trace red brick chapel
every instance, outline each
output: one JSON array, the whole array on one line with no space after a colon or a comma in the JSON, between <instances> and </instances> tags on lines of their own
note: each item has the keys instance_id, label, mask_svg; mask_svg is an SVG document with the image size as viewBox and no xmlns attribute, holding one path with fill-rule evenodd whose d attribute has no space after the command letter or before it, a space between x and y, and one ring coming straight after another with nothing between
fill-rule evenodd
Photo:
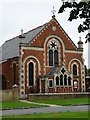
<instances>
[{"instance_id":1,"label":"red brick chapel","mask_svg":"<svg viewBox=\"0 0 90 120\"><path fill-rule=\"evenodd\" d=\"M83 43L80 38L78 44L78 48L64 30L56 19L54 14L50 21L45 24L25 33L24 34L22 29L21 33L22 34L18 36L5 42L0 48L2 56L0 62L0 66L2 66L2 69L0 73L0 79L2 76L2 88L3 90L8 89L12 89L13 84L14 85L19 85L20 97L28 96L26 95L30 94L41 93L59 93L84 92L85 90L85 80L83 52Z\"/></svg>"}]
</instances>

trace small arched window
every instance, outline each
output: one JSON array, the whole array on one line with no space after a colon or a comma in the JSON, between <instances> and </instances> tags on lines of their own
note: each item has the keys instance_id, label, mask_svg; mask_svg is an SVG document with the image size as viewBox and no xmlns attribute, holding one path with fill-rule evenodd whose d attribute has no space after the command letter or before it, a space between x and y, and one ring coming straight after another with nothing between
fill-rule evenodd
<instances>
[{"instance_id":1,"label":"small arched window","mask_svg":"<svg viewBox=\"0 0 90 120\"><path fill-rule=\"evenodd\" d=\"M69 75L68 80L68 85L71 85L71 77Z\"/></svg>"},{"instance_id":2,"label":"small arched window","mask_svg":"<svg viewBox=\"0 0 90 120\"><path fill-rule=\"evenodd\" d=\"M63 85L63 75L60 75L60 85Z\"/></svg>"},{"instance_id":3,"label":"small arched window","mask_svg":"<svg viewBox=\"0 0 90 120\"><path fill-rule=\"evenodd\" d=\"M54 52L54 65L57 66L58 64L58 51L56 49Z\"/></svg>"},{"instance_id":4,"label":"small arched window","mask_svg":"<svg viewBox=\"0 0 90 120\"><path fill-rule=\"evenodd\" d=\"M77 65L75 63L73 66L73 75L75 75L76 77L77 73Z\"/></svg>"},{"instance_id":5,"label":"small arched window","mask_svg":"<svg viewBox=\"0 0 90 120\"><path fill-rule=\"evenodd\" d=\"M59 77L57 75L56 80L56 86L59 86Z\"/></svg>"},{"instance_id":6,"label":"small arched window","mask_svg":"<svg viewBox=\"0 0 90 120\"><path fill-rule=\"evenodd\" d=\"M29 77L29 86L33 86L34 84L34 65L31 61L29 64L29 69L28 67L29 71L28 69L29 75L28 73Z\"/></svg>"},{"instance_id":7,"label":"small arched window","mask_svg":"<svg viewBox=\"0 0 90 120\"><path fill-rule=\"evenodd\" d=\"M14 83L12 84L16 84L16 63L13 63L13 69L14 79Z\"/></svg>"},{"instance_id":8,"label":"small arched window","mask_svg":"<svg viewBox=\"0 0 90 120\"><path fill-rule=\"evenodd\" d=\"M49 66L53 66L53 51L51 50L49 50Z\"/></svg>"},{"instance_id":9,"label":"small arched window","mask_svg":"<svg viewBox=\"0 0 90 120\"><path fill-rule=\"evenodd\" d=\"M64 85L67 85L67 75L64 75Z\"/></svg>"}]
</instances>

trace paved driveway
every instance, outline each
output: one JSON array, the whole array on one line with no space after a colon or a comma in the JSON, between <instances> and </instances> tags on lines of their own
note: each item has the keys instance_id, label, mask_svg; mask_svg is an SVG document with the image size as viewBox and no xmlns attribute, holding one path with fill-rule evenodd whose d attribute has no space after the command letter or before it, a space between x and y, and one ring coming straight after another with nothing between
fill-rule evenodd
<instances>
[{"instance_id":1,"label":"paved driveway","mask_svg":"<svg viewBox=\"0 0 90 120\"><path fill-rule=\"evenodd\" d=\"M31 114L38 113L36 114L41 113L45 113L58 112L67 112L71 111L69 112L78 111L86 111L90 110L90 104L89 106L85 105L81 106L65 106L51 107L37 108L23 109L19 109L7 110L3 110L2 113L3 116L8 115L13 115L26 114ZM0 115L1 117L1 113L0 111Z\"/></svg>"}]
</instances>

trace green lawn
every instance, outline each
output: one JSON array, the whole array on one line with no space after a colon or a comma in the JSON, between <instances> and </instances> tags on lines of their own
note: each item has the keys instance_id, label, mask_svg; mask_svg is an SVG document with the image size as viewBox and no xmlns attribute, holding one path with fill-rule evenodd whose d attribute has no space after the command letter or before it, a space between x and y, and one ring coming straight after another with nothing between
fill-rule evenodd
<instances>
[{"instance_id":1,"label":"green lawn","mask_svg":"<svg viewBox=\"0 0 90 120\"><path fill-rule=\"evenodd\" d=\"M33 102L43 103L48 104L53 104L67 106L68 105L72 105L85 104L90 104L90 98L73 98L75 99L70 99L56 100L30 100Z\"/></svg>"},{"instance_id":2,"label":"green lawn","mask_svg":"<svg viewBox=\"0 0 90 120\"><path fill-rule=\"evenodd\" d=\"M35 102L49 104L53 104L66 106L71 105L85 104L90 104L89 100L90 102L90 98L77 98L75 99L71 99L57 100L32 100L32 102ZM21 108L26 107L24 108L31 107L43 107L40 105L27 103L21 102L20 101L16 102L15 101L13 102L3 102L1 103L0 101L0 108Z\"/></svg>"},{"instance_id":3,"label":"green lawn","mask_svg":"<svg viewBox=\"0 0 90 120\"><path fill-rule=\"evenodd\" d=\"M23 115L9 116L5 116L2 118L88 118L88 112L86 111L84 112L71 112L57 113L52 113L38 114L31 114Z\"/></svg>"},{"instance_id":4,"label":"green lawn","mask_svg":"<svg viewBox=\"0 0 90 120\"><path fill-rule=\"evenodd\" d=\"M17 102L13 101L15 102L2 102L2 107L0 102L0 108L21 108L26 107L24 108L31 107L42 107L42 105L38 105L34 104L26 103L18 101Z\"/></svg>"}]
</instances>

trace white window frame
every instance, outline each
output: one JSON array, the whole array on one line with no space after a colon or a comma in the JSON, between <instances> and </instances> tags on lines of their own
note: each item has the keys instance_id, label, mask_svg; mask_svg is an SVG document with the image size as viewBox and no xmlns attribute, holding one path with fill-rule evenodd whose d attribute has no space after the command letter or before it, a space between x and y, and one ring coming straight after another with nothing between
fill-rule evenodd
<instances>
[{"instance_id":1,"label":"white window frame","mask_svg":"<svg viewBox=\"0 0 90 120\"><path fill-rule=\"evenodd\" d=\"M58 77L59 77L59 85L55 85L57 86L55 87L60 87L60 77L59 76L56 76L55 79L55 84L56 84L56 77Z\"/></svg>"},{"instance_id":2,"label":"white window frame","mask_svg":"<svg viewBox=\"0 0 90 120\"><path fill-rule=\"evenodd\" d=\"M49 40L48 43L48 56L47 54L48 58L48 65L49 67L54 67L55 66L54 63L54 51L56 50L58 51L58 65L60 65L60 58L59 60L60 56L60 50L59 41L58 43L57 39L53 38ZM49 64L49 50L53 50L53 65L51 66ZM49 49L50 42L52 41L52 40L56 42L58 47L58 49L53 49L51 48Z\"/></svg>"},{"instance_id":3,"label":"white window frame","mask_svg":"<svg viewBox=\"0 0 90 120\"><path fill-rule=\"evenodd\" d=\"M35 86L35 80L36 82L35 75L36 77L35 73L35 70L36 66L35 68L36 65L34 61L32 60L30 60L27 64L27 85L28 87L32 87ZM34 72L34 78L33 83L34 81L33 86L31 86L33 85L29 86L29 64L32 63L33 63L34 69L33 74Z\"/></svg>"},{"instance_id":4,"label":"white window frame","mask_svg":"<svg viewBox=\"0 0 90 120\"><path fill-rule=\"evenodd\" d=\"M54 83L53 79L49 79L48 81L48 87L50 88L54 88ZM50 87L50 83L49 82L52 81L52 87Z\"/></svg>"}]
</instances>

